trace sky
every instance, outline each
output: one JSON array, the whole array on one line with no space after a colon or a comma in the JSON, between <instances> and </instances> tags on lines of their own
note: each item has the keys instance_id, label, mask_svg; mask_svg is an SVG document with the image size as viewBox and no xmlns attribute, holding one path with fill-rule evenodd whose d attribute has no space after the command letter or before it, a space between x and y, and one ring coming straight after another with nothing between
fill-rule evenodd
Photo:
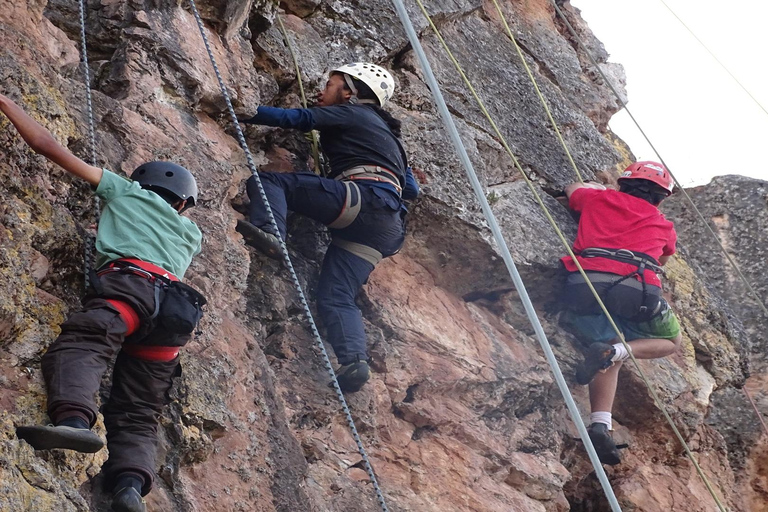
<instances>
[{"instance_id":1,"label":"sky","mask_svg":"<svg viewBox=\"0 0 768 512\"><path fill-rule=\"evenodd\" d=\"M669 6L677 15L758 101L768 111L768 63L765 22L768 18L768 2L761 0L616 0L571 0L572 5L581 10L583 17L610 55L609 62L618 62L624 66L627 78L628 107L680 183L685 187L706 184L716 175L737 174L768 180L768 116L730 76L665 6ZM656 156L627 114L623 110L612 118L610 126L630 147L639 160L657 160Z\"/></svg>"}]
</instances>

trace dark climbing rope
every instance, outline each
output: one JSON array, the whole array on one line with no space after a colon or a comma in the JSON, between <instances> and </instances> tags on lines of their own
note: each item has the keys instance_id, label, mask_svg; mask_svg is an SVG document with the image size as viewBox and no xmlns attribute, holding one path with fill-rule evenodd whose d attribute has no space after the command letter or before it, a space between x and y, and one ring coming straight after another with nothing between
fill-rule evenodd
<instances>
[{"instance_id":1,"label":"dark climbing rope","mask_svg":"<svg viewBox=\"0 0 768 512\"><path fill-rule=\"evenodd\" d=\"M79 0L79 7L80 30L81 44L81 60L83 64L88 122L88 133L90 156L90 165L96 165L96 149L94 120L90 80L90 73L87 52L86 27L85 26L86 18L85 13L86 11L85 0ZM94 239L89 230L85 228L84 233L84 283L86 291L90 285L90 271L93 265L94 251ZM100 202L98 197L94 195L95 207L96 222L100 216Z\"/></svg>"},{"instance_id":2,"label":"dark climbing rope","mask_svg":"<svg viewBox=\"0 0 768 512\"><path fill-rule=\"evenodd\" d=\"M335 372L318 330L304 293L288 253L285 242L280 235L266 195L244 135L236 116L229 94L225 85L209 43L201 17L198 11L194 0L189 0L189 4L194 15L207 52L217 78L220 89L227 105L228 112L236 131L238 140L245 154L248 166L258 186L260 197L266 208L272 228L278 235L285 263L298 294L316 344L322 355L323 361L339 401L371 482L375 491L378 502L383 512L389 512L382 492L346 401L337 380Z\"/></svg>"}]
</instances>

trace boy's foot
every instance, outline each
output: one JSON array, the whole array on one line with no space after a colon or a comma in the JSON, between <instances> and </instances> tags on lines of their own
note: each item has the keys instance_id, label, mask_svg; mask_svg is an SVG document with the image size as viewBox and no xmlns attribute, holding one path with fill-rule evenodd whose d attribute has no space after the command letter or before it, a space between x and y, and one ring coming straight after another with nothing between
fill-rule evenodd
<instances>
[{"instance_id":1,"label":"boy's foot","mask_svg":"<svg viewBox=\"0 0 768 512\"><path fill-rule=\"evenodd\" d=\"M359 391L370 378L370 370L367 361L358 361L353 363L341 366L337 372L337 380L342 391L346 393L351 393Z\"/></svg>"},{"instance_id":2,"label":"boy's foot","mask_svg":"<svg viewBox=\"0 0 768 512\"><path fill-rule=\"evenodd\" d=\"M118 490L114 495L111 505L112 510L116 512L146 512L145 502L138 491L134 488L129 486Z\"/></svg>"},{"instance_id":3,"label":"boy's foot","mask_svg":"<svg viewBox=\"0 0 768 512\"><path fill-rule=\"evenodd\" d=\"M592 423L588 429L588 433L599 459L603 464L612 465L618 465L621 461L619 451L608 430L608 426L603 423Z\"/></svg>"},{"instance_id":4,"label":"boy's foot","mask_svg":"<svg viewBox=\"0 0 768 512\"><path fill-rule=\"evenodd\" d=\"M272 259L282 260L282 250L280 242L277 236L267 232L244 220L238 219L237 222L236 231L242 235L247 245L253 247Z\"/></svg>"},{"instance_id":5,"label":"boy's foot","mask_svg":"<svg viewBox=\"0 0 768 512\"><path fill-rule=\"evenodd\" d=\"M24 440L37 450L60 449L67 449L85 453L94 453L104 448L104 443L100 437L87 428L76 428L62 425L56 426L50 425L46 426L25 426L17 427L16 431L19 438Z\"/></svg>"},{"instance_id":6,"label":"boy's foot","mask_svg":"<svg viewBox=\"0 0 768 512\"><path fill-rule=\"evenodd\" d=\"M583 385L589 384L598 372L610 368L613 364L612 357L616 354L616 349L611 345L603 343L593 343L588 348L587 353L583 362L576 367L576 380L578 384Z\"/></svg>"}]
</instances>

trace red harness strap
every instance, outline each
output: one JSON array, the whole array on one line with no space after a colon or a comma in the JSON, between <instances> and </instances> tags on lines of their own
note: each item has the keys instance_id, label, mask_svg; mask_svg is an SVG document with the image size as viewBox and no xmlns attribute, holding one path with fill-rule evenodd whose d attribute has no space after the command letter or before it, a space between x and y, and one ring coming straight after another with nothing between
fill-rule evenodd
<instances>
[{"instance_id":1,"label":"red harness strap","mask_svg":"<svg viewBox=\"0 0 768 512\"><path fill-rule=\"evenodd\" d=\"M126 354L139 359L155 362L169 362L175 359L179 353L181 347L149 346L130 344L123 344L122 349ZM117 309L126 326L126 337L136 332L140 325L140 320L139 316L131 306L126 302L114 299L106 299L109 303ZM115 261L122 261L148 272L159 275L172 281L180 281L177 277L158 266L151 263L136 259L125 258ZM113 262L109 267L116 266Z\"/></svg>"}]
</instances>

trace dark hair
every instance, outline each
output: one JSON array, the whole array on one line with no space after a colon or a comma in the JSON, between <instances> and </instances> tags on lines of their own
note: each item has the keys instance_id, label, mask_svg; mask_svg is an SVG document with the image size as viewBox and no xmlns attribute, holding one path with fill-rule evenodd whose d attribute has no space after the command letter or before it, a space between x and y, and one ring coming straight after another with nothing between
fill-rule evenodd
<instances>
[{"instance_id":1,"label":"dark hair","mask_svg":"<svg viewBox=\"0 0 768 512\"><path fill-rule=\"evenodd\" d=\"M169 191L164 188L148 185L144 186L143 184L142 188L153 192L158 195L168 203L175 209L184 200L174 193Z\"/></svg>"},{"instance_id":2,"label":"dark hair","mask_svg":"<svg viewBox=\"0 0 768 512\"><path fill-rule=\"evenodd\" d=\"M648 180L642 179L624 179L619 182L620 191L646 201L657 207L669 194L667 190L656 184Z\"/></svg>"},{"instance_id":3,"label":"dark hair","mask_svg":"<svg viewBox=\"0 0 768 512\"><path fill-rule=\"evenodd\" d=\"M401 121L397 119L390 113L377 104L379 100L375 93L363 82L354 77L351 77L357 90L357 97L360 99L373 100L377 103L366 105L371 107L381 119L385 121L391 131L397 138L401 138ZM344 88L347 90L351 90L345 80Z\"/></svg>"}]
</instances>

